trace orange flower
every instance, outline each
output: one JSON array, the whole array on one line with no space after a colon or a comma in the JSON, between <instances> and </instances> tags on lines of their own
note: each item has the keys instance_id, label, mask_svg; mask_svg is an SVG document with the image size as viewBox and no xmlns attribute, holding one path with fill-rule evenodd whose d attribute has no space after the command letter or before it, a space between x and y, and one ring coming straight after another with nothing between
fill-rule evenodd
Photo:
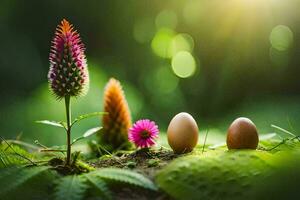
<instances>
[{"instance_id":1,"label":"orange flower","mask_svg":"<svg viewBox=\"0 0 300 200\"><path fill-rule=\"evenodd\" d=\"M119 81L113 78L111 78L107 84L105 88L104 95L104 111L109 114L103 116L102 121L103 129L100 135L102 142L109 145L114 149L125 149L129 147L128 135L128 131L131 126L131 119L130 112L127 101L126 101L123 89Z\"/></svg>"}]
</instances>

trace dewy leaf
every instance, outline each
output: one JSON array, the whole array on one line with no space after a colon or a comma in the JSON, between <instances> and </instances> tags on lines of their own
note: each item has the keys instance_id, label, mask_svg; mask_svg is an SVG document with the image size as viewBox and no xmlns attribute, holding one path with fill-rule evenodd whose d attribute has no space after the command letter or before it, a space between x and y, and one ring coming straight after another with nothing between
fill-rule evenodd
<instances>
[{"instance_id":1,"label":"dewy leaf","mask_svg":"<svg viewBox=\"0 0 300 200\"><path fill-rule=\"evenodd\" d=\"M104 179L121 182L133 185L139 186L144 188L153 190L157 190L157 188L153 182L147 178L140 174L135 172L123 169L113 168L103 168L92 172L90 173L94 175L94 176L98 176Z\"/></svg>"},{"instance_id":2,"label":"dewy leaf","mask_svg":"<svg viewBox=\"0 0 300 200\"><path fill-rule=\"evenodd\" d=\"M72 126L73 125L78 122L84 119L91 117L103 115L108 113L106 112L92 112L94 113L85 114L78 117L72 122Z\"/></svg>"},{"instance_id":3,"label":"dewy leaf","mask_svg":"<svg viewBox=\"0 0 300 200\"><path fill-rule=\"evenodd\" d=\"M59 122L47 120L39 120L41 121L36 121L36 123L44 124L58 127L65 128L64 122Z\"/></svg>"},{"instance_id":4,"label":"dewy leaf","mask_svg":"<svg viewBox=\"0 0 300 200\"><path fill-rule=\"evenodd\" d=\"M86 180L83 177L75 175L71 175L73 176L67 176L63 178L61 178L56 186L54 195L56 200L79 200L83 199L85 193L87 189L87 185L85 183Z\"/></svg>"},{"instance_id":5,"label":"dewy leaf","mask_svg":"<svg viewBox=\"0 0 300 200\"><path fill-rule=\"evenodd\" d=\"M80 137L73 140L72 145L78 141L85 138L89 137L95 134L100 130L103 128L101 127L94 127L96 128L92 128L86 131L83 135L83 136Z\"/></svg>"}]
</instances>

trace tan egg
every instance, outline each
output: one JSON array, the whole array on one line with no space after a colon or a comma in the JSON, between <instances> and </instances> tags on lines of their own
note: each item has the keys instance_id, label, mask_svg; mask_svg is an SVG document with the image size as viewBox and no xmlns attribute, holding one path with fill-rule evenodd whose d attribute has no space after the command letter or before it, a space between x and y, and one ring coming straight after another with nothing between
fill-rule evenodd
<instances>
[{"instance_id":1,"label":"tan egg","mask_svg":"<svg viewBox=\"0 0 300 200\"><path fill-rule=\"evenodd\" d=\"M256 127L254 123L249 119L248 118L240 117L233 121L228 130L227 137L227 145L228 149L256 149L258 145L259 139Z\"/></svg>"},{"instance_id":2,"label":"tan egg","mask_svg":"<svg viewBox=\"0 0 300 200\"><path fill-rule=\"evenodd\" d=\"M198 139L198 127L196 122L193 117L189 114L184 112L182 112L173 117L174 118L170 121L167 132L168 142L174 152L179 154L182 153L186 153L192 151L195 146L197 145Z\"/></svg>"}]
</instances>

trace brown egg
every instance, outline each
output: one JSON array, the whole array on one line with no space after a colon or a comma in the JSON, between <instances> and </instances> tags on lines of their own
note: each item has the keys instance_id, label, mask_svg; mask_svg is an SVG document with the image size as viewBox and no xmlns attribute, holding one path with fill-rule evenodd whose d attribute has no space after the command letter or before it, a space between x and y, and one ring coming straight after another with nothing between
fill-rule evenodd
<instances>
[{"instance_id":1,"label":"brown egg","mask_svg":"<svg viewBox=\"0 0 300 200\"><path fill-rule=\"evenodd\" d=\"M193 149L196 145L198 141L198 127L196 122L193 117L189 114L184 112L182 112L173 117L174 118L170 121L167 132L168 142L174 152L179 154L182 153L186 153L192 151Z\"/></svg>"},{"instance_id":2,"label":"brown egg","mask_svg":"<svg viewBox=\"0 0 300 200\"><path fill-rule=\"evenodd\" d=\"M228 130L227 137L227 145L228 149L256 149L258 145L259 140L257 130L255 125L250 119L242 117L240 117L233 121Z\"/></svg>"}]
</instances>

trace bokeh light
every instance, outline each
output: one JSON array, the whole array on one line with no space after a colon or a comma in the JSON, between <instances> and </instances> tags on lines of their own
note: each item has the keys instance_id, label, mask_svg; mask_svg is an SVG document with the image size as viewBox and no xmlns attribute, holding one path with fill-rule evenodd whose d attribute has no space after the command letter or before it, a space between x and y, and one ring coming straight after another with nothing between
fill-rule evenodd
<instances>
[{"instance_id":1,"label":"bokeh light","mask_svg":"<svg viewBox=\"0 0 300 200\"><path fill-rule=\"evenodd\" d=\"M194 47L194 41L192 37L188 34L182 33L184 34L178 34L174 37L173 37L170 48L172 49L170 49L172 56L173 56L180 51L185 51L192 52Z\"/></svg>"},{"instance_id":2,"label":"bokeh light","mask_svg":"<svg viewBox=\"0 0 300 200\"><path fill-rule=\"evenodd\" d=\"M293 42L293 33L289 27L282 25L278 25L272 29L270 36L270 42L273 48L277 49L275 50L283 51L288 50L291 46Z\"/></svg>"},{"instance_id":3,"label":"bokeh light","mask_svg":"<svg viewBox=\"0 0 300 200\"><path fill-rule=\"evenodd\" d=\"M177 16L175 12L171 10L162 10L156 17L155 22L157 29L164 28L175 29L177 25Z\"/></svg>"},{"instance_id":4,"label":"bokeh light","mask_svg":"<svg viewBox=\"0 0 300 200\"><path fill-rule=\"evenodd\" d=\"M151 43L151 46L154 53L159 56L163 58L170 58L172 57L172 53L170 49L170 45L175 34L173 30L165 28L162 28L156 33Z\"/></svg>"},{"instance_id":5,"label":"bokeh light","mask_svg":"<svg viewBox=\"0 0 300 200\"><path fill-rule=\"evenodd\" d=\"M190 52L184 51L179 51L172 59L172 67L173 71L178 77L183 78L187 78L191 76L195 73L196 69L196 62L194 58L191 54Z\"/></svg>"}]
</instances>

